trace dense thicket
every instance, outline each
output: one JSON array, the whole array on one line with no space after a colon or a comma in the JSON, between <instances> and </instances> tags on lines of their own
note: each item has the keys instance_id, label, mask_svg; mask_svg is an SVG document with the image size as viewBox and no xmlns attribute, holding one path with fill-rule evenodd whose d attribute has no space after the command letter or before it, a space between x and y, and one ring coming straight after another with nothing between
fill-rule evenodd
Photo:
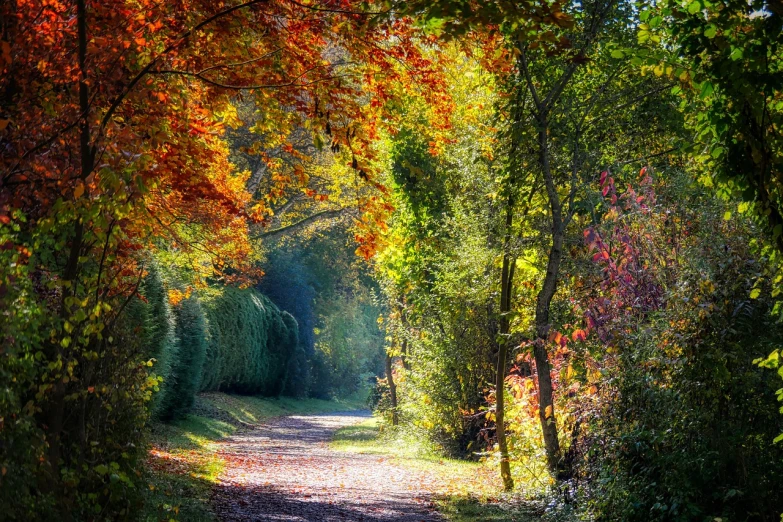
<instances>
[{"instance_id":1,"label":"dense thicket","mask_svg":"<svg viewBox=\"0 0 783 522\"><path fill-rule=\"evenodd\" d=\"M618 195L620 203L612 205L613 187L608 193L604 216L591 231L591 249L615 245L623 250L613 255L618 269L598 260L595 272L584 280L584 289L597 280L601 289L581 295L578 305L593 322L597 336L567 360L572 367L597 364L603 371L589 378L582 368L577 382L597 386L569 405L585 433L573 454L583 450L580 477L593 513L609 520L696 520L707 516L737 520L776 520L783 498L777 485L783 478L783 448L770 443L783 428L783 423L772 398L779 385L776 376L753 363L773 350L783 333L780 322L770 313L773 302L761 293L766 285L759 277L768 262L749 246L758 233L747 218L726 219L723 203L705 198L672 169L669 180L660 179L654 184L662 190L657 195L650 185L637 192L631 182ZM672 231L671 216L679 216L677 233Z\"/></svg>"},{"instance_id":2,"label":"dense thicket","mask_svg":"<svg viewBox=\"0 0 783 522\"><path fill-rule=\"evenodd\" d=\"M704 167L715 162L693 154L691 113L699 102L683 92L690 78L684 70L658 65L660 40L641 33L661 26L652 9L643 16L651 22L638 30L626 24L633 15L631 4L597 1L571 6L574 24L552 30L551 45L519 36L511 26L502 31L511 55L508 74L490 75L481 69L492 59L473 50L453 63L454 137L435 153L425 154L435 136L421 125L422 105L397 106L402 128L388 138L388 181L396 208L387 245L375 261L387 304L388 353L391 357L397 404L392 403L388 378L381 383L379 406L405 429L424 435L448 451L485 451L500 467L507 490L517 481L535 490L552 479L556 506L567 498L567 511L589 520L742 520L777 521L780 516L783 449L774 443L783 426L775 396L781 397L779 377L762 366L778 368L780 338L779 257L771 247L779 234L766 234L751 216L754 206L740 201L736 185L716 195ZM697 138L709 141L704 124Z\"/></svg>"}]
</instances>

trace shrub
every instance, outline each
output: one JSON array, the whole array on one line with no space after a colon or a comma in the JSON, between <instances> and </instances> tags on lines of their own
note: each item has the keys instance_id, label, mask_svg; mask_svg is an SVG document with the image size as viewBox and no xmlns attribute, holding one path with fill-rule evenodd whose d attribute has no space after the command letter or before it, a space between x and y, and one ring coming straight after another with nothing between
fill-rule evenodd
<instances>
[{"instance_id":1,"label":"shrub","mask_svg":"<svg viewBox=\"0 0 783 522\"><path fill-rule=\"evenodd\" d=\"M229 287L221 290L212 289L204 298L204 306L208 323L208 343L200 390L205 391L232 391L237 393L271 395L278 394L282 391L284 377L291 358L295 355L298 344L294 318L284 320L284 314L266 297L251 289L238 289Z\"/></svg>"},{"instance_id":2,"label":"shrub","mask_svg":"<svg viewBox=\"0 0 783 522\"><path fill-rule=\"evenodd\" d=\"M132 518L139 500L138 471L151 388L143 350L143 337L122 311L126 301L122 295L101 295L93 290L100 281L98 265L85 261L80 283L74 287L80 297L64 294L50 285L56 264L57 243L43 239L36 228L31 236L22 237L16 227L0 224L0 243L25 244L30 257L23 263L18 249L0 249L0 341L0 520L97 520L127 520Z\"/></svg>"},{"instance_id":3,"label":"shrub","mask_svg":"<svg viewBox=\"0 0 783 522\"><path fill-rule=\"evenodd\" d=\"M762 282L765 262L752 249L754 230L745 219L725 219L723 207L715 203L690 213L661 197L665 206L639 211L632 202L655 198L624 198L631 203L615 207L598 232L615 248L611 264L596 257L602 265L602 293L588 308L590 321L607 352L596 351L601 369L593 401L583 401L581 416L586 422L584 475L590 511L601 520L680 522L702 520L777 521L783 493L778 485L783 482L783 447L771 443L783 426L772 398L778 382L752 363L778 345L783 329L771 312L772 303ZM670 242L672 215L683 216L681 235ZM613 275L622 268L622 278Z\"/></svg>"},{"instance_id":4,"label":"shrub","mask_svg":"<svg viewBox=\"0 0 783 522\"><path fill-rule=\"evenodd\" d=\"M176 319L176 358L170 364L170 370L163 396L160 402L159 414L162 419L171 419L181 417L190 410L193 404L201 383L202 371L206 354L207 338L206 324L203 311L199 302L195 296L191 296L174 307L174 315Z\"/></svg>"},{"instance_id":5,"label":"shrub","mask_svg":"<svg viewBox=\"0 0 783 522\"><path fill-rule=\"evenodd\" d=\"M171 380L172 368L177 356L178 345L175 338L175 318L169 302L167 290L157 263L153 262L148 268L148 272L139 289L140 299L134 299L130 304L123 320L143 341L144 350L142 355L153 363L150 376L159 380L150 405L151 414L157 418L163 417L163 403L167 402L166 398Z\"/></svg>"},{"instance_id":6,"label":"shrub","mask_svg":"<svg viewBox=\"0 0 783 522\"><path fill-rule=\"evenodd\" d=\"M290 355L286 367L281 394L294 397L303 397L307 396L310 380L310 369L305 346L299 341L299 334L300 330L296 320L291 314L283 311L282 316L288 334L288 338L285 343L288 347L293 347L293 351Z\"/></svg>"}]
</instances>

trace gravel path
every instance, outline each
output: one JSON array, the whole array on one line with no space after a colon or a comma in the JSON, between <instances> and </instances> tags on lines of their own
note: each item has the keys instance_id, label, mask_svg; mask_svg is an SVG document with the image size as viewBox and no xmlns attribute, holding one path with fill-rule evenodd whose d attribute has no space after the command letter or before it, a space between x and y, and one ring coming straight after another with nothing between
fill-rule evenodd
<instances>
[{"instance_id":1,"label":"gravel path","mask_svg":"<svg viewBox=\"0 0 783 522\"><path fill-rule=\"evenodd\" d=\"M335 430L356 424L370 416L367 412L349 412L325 415L283 417L222 443L220 453L228 464L211 499L219 520L228 522L275 521L323 522L350 521L373 522L397 521L406 522L434 522L443 520L435 511L427 492L427 483L431 480L426 473L401 468L384 456L333 451L327 446Z\"/></svg>"}]
</instances>

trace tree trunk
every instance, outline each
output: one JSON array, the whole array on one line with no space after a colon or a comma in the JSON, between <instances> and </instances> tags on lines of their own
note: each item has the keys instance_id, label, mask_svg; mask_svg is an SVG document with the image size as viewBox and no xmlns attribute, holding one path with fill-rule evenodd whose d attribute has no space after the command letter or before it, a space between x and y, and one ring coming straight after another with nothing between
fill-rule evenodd
<instances>
[{"instance_id":1,"label":"tree trunk","mask_svg":"<svg viewBox=\"0 0 783 522\"><path fill-rule=\"evenodd\" d=\"M505 431L505 424L504 385L508 352L508 336L510 329L510 322L509 318L515 261L509 251L511 230L513 219L513 198L509 195L506 213L505 233L503 247L504 252L502 265L501 276L500 317L499 325L498 354L496 376L496 410L495 414L496 432L500 457L500 468L504 491L513 491L514 483L511 475L508 448Z\"/></svg>"},{"instance_id":2,"label":"tree trunk","mask_svg":"<svg viewBox=\"0 0 783 522\"><path fill-rule=\"evenodd\" d=\"M561 203L555 186L550 167L549 159L546 115L539 120L539 159L549 201L552 220L552 244L549 251L546 273L542 287L537 297L535 323L537 337L534 343L534 354L538 379L539 413L547 458L548 467L553 474L560 476L561 453L557 430L553 399L553 391L550 366L547 349L548 338L550 329L549 315L551 302L557 289L560 265L562 260L564 235Z\"/></svg>"},{"instance_id":3,"label":"tree trunk","mask_svg":"<svg viewBox=\"0 0 783 522\"><path fill-rule=\"evenodd\" d=\"M401 352L400 356L403 367L406 371L410 371L410 363L408 359L408 342L407 338L403 334L401 344ZM406 317L404 309L400 308L400 320L404 331L407 331L409 325Z\"/></svg>"},{"instance_id":4,"label":"tree trunk","mask_svg":"<svg viewBox=\"0 0 783 522\"><path fill-rule=\"evenodd\" d=\"M392 358L387 352L385 361L386 371L386 376L390 391L391 404L392 410L392 426L398 426L398 411L397 394L396 385L393 378L393 369Z\"/></svg>"},{"instance_id":5,"label":"tree trunk","mask_svg":"<svg viewBox=\"0 0 783 522\"><path fill-rule=\"evenodd\" d=\"M89 117L89 92L87 68L87 13L86 0L76 0L77 14L77 32L78 42L77 55L80 73L78 87L80 111L80 120L79 124L81 164L80 177L83 182L94 169L94 155L92 150ZM60 479L59 468L62 457L62 438L65 420L65 384L58 382L53 386L47 406L46 418L47 422L46 438L48 447L48 462L54 483ZM62 274L63 280L73 283L68 287L63 287L60 315L64 320L71 314L65 299L73 294L79 270L79 259L84 241L84 225L81 219L77 216L74 223L74 233L69 250L69 254ZM65 360L69 359L57 343L52 350Z\"/></svg>"}]
</instances>

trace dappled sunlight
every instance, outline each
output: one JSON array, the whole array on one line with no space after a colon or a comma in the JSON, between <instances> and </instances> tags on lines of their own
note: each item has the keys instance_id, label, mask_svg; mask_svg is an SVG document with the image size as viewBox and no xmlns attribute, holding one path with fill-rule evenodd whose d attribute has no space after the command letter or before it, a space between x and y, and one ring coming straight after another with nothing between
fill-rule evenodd
<instances>
[{"instance_id":1,"label":"dappled sunlight","mask_svg":"<svg viewBox=\"0 0 783 522\"><path fill-rule=\"evenodd\" d=\"M333 432L346 426L348 430L368 417L367 412L306 416L296 415L274 420L249 432L238 435L218 444L218 454L227 463L213 497L214 505L222 520L243 520L256 518L266 520L304 520L406 521L441 520L434 513L431 499L436 481L432 475L423 471L416 472L396 464L392 458L349 452L338 452L331 449L329 443Z\"/></svg>"}]
</instances>

